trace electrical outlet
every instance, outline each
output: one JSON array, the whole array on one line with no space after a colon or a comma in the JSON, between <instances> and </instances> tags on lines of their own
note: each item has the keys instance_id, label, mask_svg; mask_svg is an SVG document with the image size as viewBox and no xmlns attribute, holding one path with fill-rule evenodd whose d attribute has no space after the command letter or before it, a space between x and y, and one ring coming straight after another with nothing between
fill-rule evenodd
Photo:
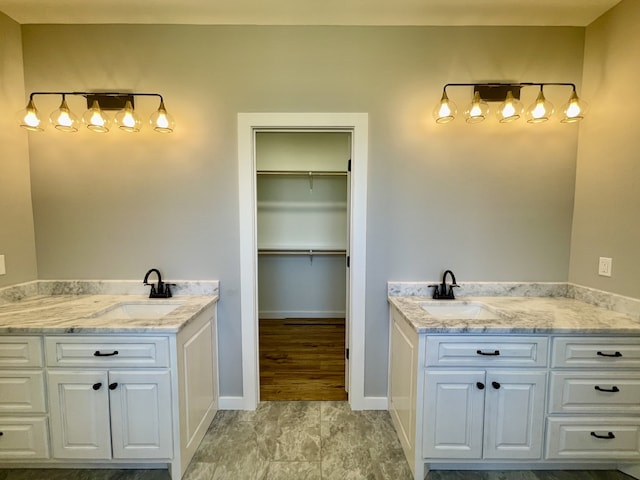
<instances>
[{"instance_id":1,"label":"electrical outlet","mask_svg":"<svg viewBox=\"0 0 640 480\"><path fill-rule=\"evenodd\" d=\"M600 276L604 276L611 277L612 269L612 258L606 257L600 257L599 260L598 273Z\"/></svg>"},{"instance_id":2,"label":"electrical outlet","mask_svg":"<svg viewBox=\"0 0 640 480\"><path fill-rule=\"evenodd\" d=\"M0 255L0 275L4 275L6 274L5 261L5 257L4 255Z\"/></svg>"}]
</instances>

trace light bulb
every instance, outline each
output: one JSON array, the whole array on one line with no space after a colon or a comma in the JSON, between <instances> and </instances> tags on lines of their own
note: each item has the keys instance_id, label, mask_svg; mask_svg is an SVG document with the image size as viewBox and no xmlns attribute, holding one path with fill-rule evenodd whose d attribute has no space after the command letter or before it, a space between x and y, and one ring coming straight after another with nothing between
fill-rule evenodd
<instances>
[{"instance_id":1,"label":"light bulb","mask_svg":"<svg viewBox=\"0 0 640 480\"><path fill-rule=\"evenodd\" d=\"M505 100L500 106L497 113L498 118L501 123L508 123L519 119L523 109L521 102L516 99L513 95L511 90L509 90Z\"/></svg>"},{"instance_id":2,"label":"light bulb","mask_svg":"<svg viewBox=\"0 0 640 480\"><path fill-rule=\"evenodd\" d=\"M130 100L127 100L124 108L117 113L115 117L115 121L121 130L128 132L133 133L139 132L141 123L140 119L134 110Z\"/></svg>"},{"instance_id":3,"label":"light bulb","mask_svg":"<svg viewBox=\"0 0 640 480\"><path fill-rule=\"evenodd\" d=\"M571 95L567 104L565 104L563 108L563 112L564 116L561 120L562 123L574 123L579 121L583 119L587 107L586 102L582 101L578 98L577 94L574 89Z\"/></svg>"},{"instance_id":4,"label":"light bulb","mask_svg":"<svg viewBox=\"0 0 640 480\"><path fill-rule=\"evenodd\" d=\"M84 114L82 119L89 130L99 133L104 133L108 132L111 124L111 121L107 115L101 109L97 100L93 100L92 105Z\"/></svg>"},{"instance_id":5,"label":"light bulb","mask_svg":"<svg viewBox=\"0 0 640 480\"><path fill-rule=\"evenodd\" d=\"M30 131L44 131L44 125L43 125L37 109L32 99L30 99L27 106L26 106L25 110L21 111L19 115L19 123L21 127L26 129Z\"/></svg>"},{"instance_id":6,"label":"light bulb","mask_svg":"<svg viewBox=\"0 0 640 480\"><path fill-rule=\"evenodd\" d=\"M465 113L467 123L478 123L483 121L489 113L489 109L488 105L485 101L481 99L479 91L475 91L472 102L468 108Z\"/></svg>"},{"instance_id":7,"label":"light bulb","mask_svg":"<svg viewBox=\"0 0 640 480\"><path fill-rule=\"evenodd\" d=\"M545 99L543 92L542 87L534 103L527 109L526 116L528 123L542 123L547 121L554 112L553 106L550 102Z\"/></svg>"},{"instance_id":8,"label":"light bulb","mask_svg":"<svg viewBox=\"0 0 640 480\"><path fill-rule=\"evenodd\" d=\"M59 108L50 115L50 123L57 129L64 132L71 133L78 131L77 125L78 121L77 117L71 112L63 95L62 103Z\"/></svg>"},{"instance_id":9,"label":"light bulb","mask_svg":"<svg viewBox=\"0 0 640 480\"><path fill-rule=\"evenodd\" d=\"M169 114L167 112L162 100L157 111L152 114L150 118L150 123L154 131L161 133L172 133L175 127L175 122L172 116Z\"/></svg>"},{"instance_id":10,"label":"light bulb","mask_svg":"<svg viewBox=\"0 0 640 480\"><path fill-rule=\"evenodd\" d=\"M450 101L445 91L443 91L442 97L439 103L435 107L433 111L433 116L436 122L441 124L450 122L454 120L457 113L457 108L454 102Z\"/></svg>"}]
</instances>

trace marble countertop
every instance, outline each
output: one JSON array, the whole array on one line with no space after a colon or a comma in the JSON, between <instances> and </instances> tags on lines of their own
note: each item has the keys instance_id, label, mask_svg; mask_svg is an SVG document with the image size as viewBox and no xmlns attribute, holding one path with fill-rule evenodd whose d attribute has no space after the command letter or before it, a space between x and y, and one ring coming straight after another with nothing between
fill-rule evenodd
<instances>
[{"instance_id":1,"label":"marble countertop","mask_svg":"<svg viewBox=\"0 0 640 480\"><path fill-rule=\"evenodd\" d=\"M125 333L129 334L146 333L177 333L207 307L218 301L218 295L191 295L177 296L167 299L149 299L147 295L115 295L98 294L94 295L33 295L17 301L0 304L0 334L102 334ZM150 304L170 303L179 305L174 310L157 319L120 318L107 318L98 316L121 303Z\"/></svg>"},{"instance_id":2,"label":"marble countertop","mask_svg":"<svg viewBox=\"0 0 640 480\"><path fill-rule=\"evenodd\" d=\"M471 297L452 300L434 300L430 297L418 296L389 296L388 300L418 333L457 334L461 333L474 334L640 334L640 322L630 316L612 311L570 298L555 297ZM495 314L495 318L472 319L438 318L429 314L421 306L425 304L451 304L469 302L481 304L486 310Z\"/></svg>"}]
</instances>

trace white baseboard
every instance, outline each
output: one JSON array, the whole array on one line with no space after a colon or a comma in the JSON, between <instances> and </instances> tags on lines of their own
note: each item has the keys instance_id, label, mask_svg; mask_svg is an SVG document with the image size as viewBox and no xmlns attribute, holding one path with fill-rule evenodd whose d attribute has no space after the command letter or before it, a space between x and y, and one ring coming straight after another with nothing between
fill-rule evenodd
<instances>
[{"instance_id":1,"label":"white baseboard","mask_svg":"<svg viewBox=\"0 0 640 480\"><path fill-rule=\"evenodd\" d=\"M388 397L369 397L365 396L363 399L363 410L388 410Z\"/></svg>"},{"instance_id":2,"label":"white baseboard","mask_svg":"<svg viewBox=\"0 0 640 480\"><path fill-rule=\"evenodd\" d=\"M273 319L296 318L345 318L345 310L340 311L259 311L259 319Z\"/></svg>"},{"instance_id":3,"label":"white baseboard","mask_svg":"<svg viewBox=\"0 0 640 480\"><path fill-rule=\"evenodd\" d=\"M221 396L218 400L218 406L220 410L245 410L245 402L244 397Z\"/></svg>"}]
</instances>

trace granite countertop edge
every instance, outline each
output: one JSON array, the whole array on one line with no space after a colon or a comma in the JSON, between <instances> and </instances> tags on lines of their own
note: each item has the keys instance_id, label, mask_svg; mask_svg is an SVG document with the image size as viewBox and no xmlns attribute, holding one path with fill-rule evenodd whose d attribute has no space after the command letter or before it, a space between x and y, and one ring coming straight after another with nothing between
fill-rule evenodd
<instances>
[{"instance_id":1,"label":"granite countertop edge","mask_svg":"<svg viewBox=\"0 0 640 480\"><path fill-rule=\"evenodd\" d=\"M388 301L418 334L579 334L640 335L640 322L628 315L615 312L574 299L561 297L469 297L452 300L434 300L430 297L412 296L389 296ZM435 303L441 304L449 302L463 303L468 302L479 303L497 317L489 319L473 319L437 318L429 314L421 307L424 303Z\"/></svg>"},{"instance_id":2,"label":"granite countertop edge","mask_svg":"<svg viewBox=\"0 0 640 480\"><path fill-rule=\"evenodd\" d=\"M182 295L164 299L151 299L144 295L113 295L98 294L94 295L36 295L21 301L8 303L0 305L0 335L15 334L44 334L48 335L63 334L175 334L184 328L204 310L218 301L219 295ZM121 303L179 303L175 310L159 318L149 319L110 319L96 316L101 312L111 309Z\"/></svg>"}]
</instances>

